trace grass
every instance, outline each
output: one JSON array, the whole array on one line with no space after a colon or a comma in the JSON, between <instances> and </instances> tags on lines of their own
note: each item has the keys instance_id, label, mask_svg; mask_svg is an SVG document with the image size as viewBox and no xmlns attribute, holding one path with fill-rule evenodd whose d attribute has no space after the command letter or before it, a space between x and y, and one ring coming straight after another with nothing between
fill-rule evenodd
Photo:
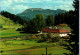
<instances>
[{"instance_id":1,"label":"grass","mask_svg":"<svg viewBox=\"0 0 80 55\"><path fill-rule=\"evenodd\" d=\"M1 19L0 25L4 28L17 28L21 27L21 25L17 23L15 23L11 20L10 19L5 17L1 15L0 16L0 21Z\"/></svg>"},{"instance_id":2,"label":"grass","mask_svg":"<svg viewBox=\"0 0 80 55\"><path fill-rule=\"evenodd\" d=\"M1 41L1 45L0 43L1 47L0 49L2 53L0 54L5 55L38 55L45 54L45 50L46 52L45 48L48 47L48 54L56 55L60 55L58 54L63 55L65 54L63 53L69 53L69 51L65 49L67 47L61 46L60 47L59 42L51 43L41 42L43 43L36 43L38 42L34 40L30 40L16 39L15 40L12 38L18 37L16 38L20 38L22 35L22 38L25 38L23 36L28 36L31 34L22 34L18 31L15 30L17 29L9 29L5 30L2 30L1 32L1 36L0 37L2 38ZM8 39L11 38L13 39ZM6 41L6 39L7 39L7 40Z\"/></svg>"},{"instance_id":3,"label":"grass","mask_svg":"<svg viewBox=\"0 0 80 55\"><path fill-rule=\"evenodd\" d=\"M2 44L1 49L3 52L0 54L8 54L6 55L11 54L17 54L15 55L19 54L18 55L22 54L26 54L30 55L34 54L34 55L38 54L37 55L41 54L45 54L45 48L48 47L48 53L51 54L49 53L54 54L58 54L65 55L62 53L69 53L69 51L63 48L67 48L63 46L60 46L56 43L44 43L46 42L40 43L35 42L37 41L24 40L9 40L7 41L1 41L1 46Z\"/></svg>"},{"instance_id":4,"label":"grass","mask_svg":"<svg viewBox=\"0 0 80 55\"><path fill-rule=\"evenodd\" d=\"M16 37L25 36L29 36L26 34L22 34L18 31L15 30L17 29L9 29L7 30L2 30L1 32L1 36L0 37L2 38L6 38L11 37L9 38L14 37L12 38Z\"/></svg>"},{"instance_id":5,"label":"grass","mask_svg":"<svg viewBox=\"0 0 80 55\"><path fill-rule=\"evenodd\" d=\"M0 54L3 55L40 55L45 54L46 50L45 49L47 46L48 50L48 54L57 55L64 55L64 53L69 53L69 51L65 49L67 47L61 46L59 44L59 42L51 43L41 42L43 43L37 43L37 42L33 40L29 40L17 39L12 39L14 38L18 37L16 38L21 38L30 37L28 36L32 34L22 34L18 31L16 31L16 28L22 27L18 24L15 24L14 22L3 16L2 15L0 19L1 21L1 26L2 24L3 28L0 28L0 39L1 37L0 41L1 41L0 45L0 49L1 53ZM9 29L2 29L4 28L8 28ZM33 33L32 35L34 35Z\"/></svg>"}]
</instances>

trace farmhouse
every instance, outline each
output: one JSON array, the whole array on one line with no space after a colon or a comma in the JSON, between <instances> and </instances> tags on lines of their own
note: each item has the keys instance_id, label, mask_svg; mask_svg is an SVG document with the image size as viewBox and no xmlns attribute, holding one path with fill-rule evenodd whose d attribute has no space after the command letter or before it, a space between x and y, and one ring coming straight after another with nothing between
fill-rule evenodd
<instances>
[{"instance_id":1,"label":"farmhouse","mask_svg":"<svg viewBox=\"0 0 80 55\"><path fill-rule=\"evenodd\" d=\"M52 29L46 28L42 30L42 34L47 33L52 33L53 35L58 34L59 34L60 37L64 37L69 35L67 34L71 34L71 33L70 29Z\"/></svg>"}]
</instances>

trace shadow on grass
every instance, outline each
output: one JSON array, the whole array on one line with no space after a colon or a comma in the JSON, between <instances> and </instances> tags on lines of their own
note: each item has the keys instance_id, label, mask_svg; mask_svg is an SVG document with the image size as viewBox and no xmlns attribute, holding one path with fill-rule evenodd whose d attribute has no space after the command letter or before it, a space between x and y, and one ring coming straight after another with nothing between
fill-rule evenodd
<instances>
[{"instance_id":1,"label":"shadow on grass","mask_svg":"<svg viewBox=\"0 0 80 55\"><path fill-rule=\"evenodd\" d=\"M15 30L17 31L21 31L19 32L25 34L25 33L30 34L38 34L38 32L29 31L25 31L20 29Z\"/></svg>"},{"instance_id":2,"label":"shadow on grass","mask_svg":"<svg viewBox=\"0 0 80 55\"><path fill-rule=\"evenodd\" d=\"M63 53L65 55L69 55L71 54Z\"/></svg>"}]
</instances>

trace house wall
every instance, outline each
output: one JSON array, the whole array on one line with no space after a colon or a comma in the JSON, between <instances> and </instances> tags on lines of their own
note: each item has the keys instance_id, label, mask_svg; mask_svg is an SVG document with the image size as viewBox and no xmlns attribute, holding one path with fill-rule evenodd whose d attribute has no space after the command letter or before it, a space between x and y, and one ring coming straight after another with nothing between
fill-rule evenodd
<instances>
[{"instance_id":1,"label":"house wall","mask_svg":"<svg viewBox=\"0 0 80 55\"><path fill-rule=\"evenodd\" d=\"M69 36L65 33L61 34L60 35L59 33L60 37Z\"/></svg>"},{"instance_id":2,"label":"house wall","mask_svg":"<svg viewBox=\"0 0 80 55\"><path fill-rule=\"evenodd\" d=\"M70 36L68 34L70 33L51 33L55 36L59 36L61 37ZM46 32L42 32L42 34L49 34Z\"/></svg>"}]
</instances>

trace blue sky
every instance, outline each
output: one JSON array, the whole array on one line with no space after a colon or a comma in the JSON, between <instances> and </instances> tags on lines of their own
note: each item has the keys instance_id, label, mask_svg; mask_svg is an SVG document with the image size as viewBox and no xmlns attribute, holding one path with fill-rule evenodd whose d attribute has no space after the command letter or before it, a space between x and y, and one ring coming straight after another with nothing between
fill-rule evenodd
<instances>
[{"instance_id":1,"label":"blue sky","mask_svg":"<svg viewBox=\"0 0 80 55\"><path fill-rule=\"evenodd\" d=\"M1 10L0 11L3 10L7 11L11 13L16 14L23 12L25 9L32 8L37 8L50 9L55 9L53 10L60 9L69 11L70 10L74 10L73 5L72 7L73 1L74 0L0 0L0 2L1 6L0 4Z\"/></svg>"}]
</instances>

